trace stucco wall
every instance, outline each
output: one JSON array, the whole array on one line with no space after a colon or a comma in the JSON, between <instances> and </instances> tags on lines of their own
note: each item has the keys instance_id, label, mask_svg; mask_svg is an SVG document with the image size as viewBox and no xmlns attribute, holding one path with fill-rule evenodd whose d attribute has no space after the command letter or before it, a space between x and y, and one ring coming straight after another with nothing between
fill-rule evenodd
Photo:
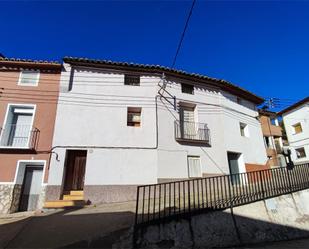
<instances>
[{"instance_id":1,"label":"stucco wall","mask_svg":"<svg viewBox=\"0 0 309 249\"><path fill-rule=\"evenodd\" d=\"M159 89L158 82L162 83L161 75L152 75L142 74L140 86L124 86L124 73L110 70L83 68L75 68L73 73L69 64L64 64L64 70L61 77L61 90L57 112L55 132L53 141L54 151L58 156L58 162L55 155L52 156L49 180L48 184L52 186L61 186L63 180L66 149L88 149L85 178L85 185L94 187L102 185L125 185L130 186L138 184L155 183L159 179L188 178L187 155L201 156L202 174L225 174L229 173L227 158L227 151L243 153L243 162L258 164L266 164L266 155L260 125L256 118L257 114L253 103L243 100L242 105L237 104L236 97L217 88L196 84L194 95L185 94L181 92L181 80L173 78L168 78L167 91L176 96L176 102L193 102L197 104L197 122L208 124L211 136L211 146L180 144L175 139L174 119L179 119L178 109L176 110L162 98L155 98ZM141 127L127 127L127 107L142 107ZM249 125L250 138L240 137L239 122L245 122ZM156 117L158 121L158 145L157 134ZM69 99L76 102L64 104Z\"/></svg>"},{"instance_id":2,"label":"stucco wall","mask_svg":"<svg viewBox=\"0 0 309 249\"><path fill-rule=\"evenodd\" d=\"M158 160L158 178L183 178L188 177L188 168L186 159L188 155L200 156L202 168L202 173L211 174L225 174L229 173L227 154L228 151L233 152L242 153L244 162L247 163L265 165L267 160L263 139L260 123L255 117L258 115L253 104L243 100L241 105L236 102L236 97L230 94L213 87L202 85L197 85L194 90L194 95L186 94L181 92L181 81L174 79L170 79L166 88L171 94L176 96L176 101L178 105L182 103L191 103L196 104L196 112L197 122L202 123L206 123L210 131L211 142L211 146L196 144L181 144L176 141L174 135L174 120L179 118L179 110L174 110L172 105L162 99L159 106L159 137ZM247 123L249 131L249 137L242 137L240 134L239 122ZM244 164L241 170L245 171Z\"/></svg>"},{"instance_id":3,"label":"stucco wall","mask_svg":"<svg viewBox=\"0 0 309 249\"><path fill-rule=\"evenodd\" d=\"M36 149L38 151L48 151L51 149L57 104L58 91L59 87L60 73L44 72L41 71L38 86L21 86L17 84L19 79L20 71L0 71L1 78L0 81L0 85L4 88L2 100L0 104L0 127L4 127L4 120L7 112L8 104L31 104L35 105L35 112L34 116L33 127L37 128L39 131L38 143ZM0 149L0 182L14 182L14 178L16 173L17 161L20 160L45 160L48 162L49 158L49 154L47 153L38 154L27 151L26 153L20 150L8 153L5 151ZM45 172L45 182L47 182L48 174L48 169Z\"/></svg>"},{"instance_id":4,"label":"stucco wall","mask_svg":"<svg viewBox=\"0 0 309 249\"><path fill-rule=\"evenodd\" d=\"M309 161L309 105L307 104L308 105L303 105L291 111L284 114L283 113L283 118L284 124L288 139L290 147L292 148L291 153L292 151L292 160L296 162L296 163L300 162ZM305 158L298 159L296 156L295 149L300 147L304 147L305 148L306 156ZM303 132L295 135L293 125L297 124L295 123L301 123L302 128Z\"/></svg>"}]
</instances>

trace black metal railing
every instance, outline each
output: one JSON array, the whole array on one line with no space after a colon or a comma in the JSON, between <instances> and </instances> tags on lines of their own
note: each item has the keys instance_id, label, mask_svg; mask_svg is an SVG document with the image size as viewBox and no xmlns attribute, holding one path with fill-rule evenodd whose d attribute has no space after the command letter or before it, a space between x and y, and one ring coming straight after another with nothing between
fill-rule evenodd
<instances>
[{"instance_id":1,"label":"black metal railing","mask_svg":"<svg viewBox=\"0 0 309 249\"><path fill-rule=\"evenodd\" d=\"M195 141L207 143L210 143L210 133L207 124L202 123L188 122L176 120L175 123L175 139L179 141L191 141L191 142Z\"/></svg>"},{"instance_id":2,"label":"black metal railing","mask_svg":"<svg viewBox=\"0 0 309 249\"><path fill-rule=\"evenodd\" d=\"M243 173L205 178L201 178L179 181L139 186L137 188L137 195L135 225L138 226L173 218L211 210L218 210L250 203L256 201L265 199L309 188L309 164L303 164L301 165L296 165L291 171L284 167Z\"/></svg>"},{"instance_id":3,"label":"black metal railing","mask_svg":"<svg viewBox=\"0 0 309 249\"><path fill-rule=\"evenodd\" d=\"M35 149L37 145L39 136L39 131L37 128L27 125L20 125L10 124L12 125L7 125L5 129L1 128L0 129L0 149L4 148L7 149Z\"/></svg>"}]
</instances>

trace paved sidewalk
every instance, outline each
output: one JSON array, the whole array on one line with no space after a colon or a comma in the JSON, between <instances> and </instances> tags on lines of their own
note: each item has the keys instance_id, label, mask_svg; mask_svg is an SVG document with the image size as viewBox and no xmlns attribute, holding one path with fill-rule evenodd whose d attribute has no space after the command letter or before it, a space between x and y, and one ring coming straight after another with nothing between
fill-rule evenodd
<instances>
[{"instance_id":1,"label":"paved sidewalk","mask_svg":"<svg viewBox=\"0 0 309 249\"><path fill-rule=\"evenodd\" d=\"M102 237L114 232L128 228L134 223L135 202L127 202L125 203L117 203L86 207L79 209L63 210L44 213L40 214L30 213L17 213L12 215L0 216L0 248L56 248L71 244L80 241L90 241L95 238Z\"/></svg>"}]
</instances>

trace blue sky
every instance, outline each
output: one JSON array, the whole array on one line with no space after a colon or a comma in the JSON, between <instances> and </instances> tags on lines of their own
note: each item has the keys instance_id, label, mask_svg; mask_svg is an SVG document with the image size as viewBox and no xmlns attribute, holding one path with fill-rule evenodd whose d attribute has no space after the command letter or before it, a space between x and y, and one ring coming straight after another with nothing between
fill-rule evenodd
<instances>
[{"instance_id":1,"label":"blue sky","mask_svg":"<svg viewBox=\"0 0 309 249\"><path fill-rule=\"evenodd\" d=\"M192 16L175 68L228 80L263 97L276 97L288 99L283 103L287 104L309 95L309 1L276 1L272 2L262 1L201 1L197 0ZM64 56L74 56L170 66L174 57L179 39L192 1L76 1L35 1L37 2L25 1L0 2L1 13L0 17L1 29L0 52L9 57L37 59L60 60Z\"/></svg>"}]
</instances>

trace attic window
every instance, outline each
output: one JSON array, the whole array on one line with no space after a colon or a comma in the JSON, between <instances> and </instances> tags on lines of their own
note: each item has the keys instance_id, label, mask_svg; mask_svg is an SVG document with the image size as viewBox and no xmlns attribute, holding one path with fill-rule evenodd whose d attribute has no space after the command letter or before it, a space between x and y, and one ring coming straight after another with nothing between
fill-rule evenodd
<instances>
[{"instance_id":1,"label":"attic window","mask_svg":"<svg viewBox=\"0 0 309 249\"><path fill-rule=\"evenodd\" d=\"M190 94L194 94L194 86L192 85L182 83L181 85L181 89L182 93Z\"/></svg>"},{"instance_id":2,"label":"attic window","mask_svg":"<svg viewBox=\"0 0 309 249\"><path fill-rule=\"evenodd\" d=\"M126 85L136 86L140 86L140 76L138 75L133 75L125 74L124 83Z\"/></svg>"},{"instance_id":3,"label":"attic window","mask_svg":"<svg viewBox=\"0 0 309 249\"><path fill-rule=\"evenodd\" d=\"M29 86L37 86L39 81L40 73L38 70L24 70L20 72L19 81L18 80L18 85Z\"/></svg>"}]
</instances>

